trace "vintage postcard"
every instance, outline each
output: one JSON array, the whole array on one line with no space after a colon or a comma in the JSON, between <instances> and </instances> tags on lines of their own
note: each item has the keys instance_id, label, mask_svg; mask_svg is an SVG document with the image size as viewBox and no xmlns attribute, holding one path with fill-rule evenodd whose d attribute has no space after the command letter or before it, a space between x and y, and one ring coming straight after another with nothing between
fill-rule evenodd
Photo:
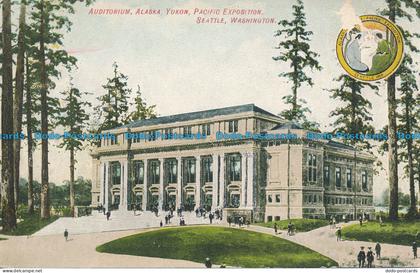
<instances>
[{"instance_id":1,"label":"vintage postcard","mask_svg":"<svg viewBox=\"0 0 420 273\"><path fill-rule=\"evenodd\" d=\"M77 0L2 0L1 47L1 165L0 268L5 272L63 271L67 268L90 270L97 268L178 269L287 268L297 272L303 268L313 271L377 268L416 272L420 266L417 251L420 240L420 103L419 80L420 54L420 2L414 0Z\"/></svg>"}]
</instances>

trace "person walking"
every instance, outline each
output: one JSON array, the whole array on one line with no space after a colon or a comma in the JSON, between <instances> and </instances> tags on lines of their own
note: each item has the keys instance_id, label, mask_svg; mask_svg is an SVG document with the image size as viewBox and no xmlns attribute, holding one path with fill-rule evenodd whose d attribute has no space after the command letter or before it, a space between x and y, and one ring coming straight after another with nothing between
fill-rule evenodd
<instances>
[{"instance_id":1,"label":"person walking","mask_svg":"<svg viewBox=\"0 0 420 273\"><path fill-rule=\"evenodd\" d=\"M292 229L293 227L292 222L289 222L288 227L288 233L287 233L290 237L292 234Z\"/></svg>"},{"instance_id":2,"label":"person walking","mask_svg":"<svg viewBox=\"0 0 420 273\"><path fill-rule=\"evenodd\" d=\"M277 223L274 223L274 227L275 235L279 234L278 233L278 228Z\"/></svg>"},{"instance_id":3,"label":"person walking","mask_svg":"<svg viewBox=\"0 0 420 273\"><path fill-rule=\"evenodd\" d=\"M212 264L210 258L207 257L205 263L206 268L211 268L212 266Z\"/></svg>"},{"instance_id":4,"label":"person walking","mask_svg":"<svg viewBox=\"0 0 420 273\"><path fill-rule=\"evenodd\" d=\"M367 258L367 266L368 268L372 268L373 260L374 262L374 255L372 250L371 247L368 247Z\"/></svg>"},{"instance_id":5,"label":"person walking","mask_svg":"<svg viewBox=\"0 0 420 273\"><path fill-rule=\"evenodd\" d=\"M65 229L64 234L65 241L68 241L68 238L69 234L67 229Z\"/></svg>"},{"instance_id":6,"label":"person walking","mask_svg":"<svg viewBox=\"0 0 420 273\"><path fill-rule=\"evenodd\" d=\"M359 223L361 228L363 224L363 219L361 215L359 218Z\"/></svg>"},{"instance_id":7,"label":"person walking","mask_svg":"<svg viewBox=\"0 0 420 273\"><path fill-rule=\"evenodd\" d=\"M163 227L163 223L161 219L160 223L160 227Z\"/></svg>"},{"instance_id":8,"label":"person walking","mask_svg":"<svg viewBox=\"0 0 420 273\"><path fill-rule=\"evenodd\" d=\"M381 259L381 246L378 241L375 246L375 252L378 260Z\"/></svg>"},{"instance_id":9,"label":"person walking","mask_svg":"<svg viewBox=\"0 0 420 273\"><path fill-rule=\"evenodd\" d=\"M417 243L415 242L413 242L412 247L414 259L418 258L417 257Z\"/></svg>"},{"instance_id":10,"label":"person walking","mask_svg":"<svg viewBox=\"0 0 420 273\"><path fill-rule=\"evenodd\" d=\"M110 211L107 211L106 214L107 221L110 219L111 213Z\"/></svg>"},{"instance_id":11,"label":"person walking","mask_svg":"<svg viewBox=\"0 0 420 273\"><path fill-rule=\"evenodd\" d=\"M209 216L210 224L212 224L213 218L214 218L213 213L210 213Z\"/></svg>"},{"instance_id":12,"label":"person walking","mask_svg":"<svg viewBox=\"0 0 420 273\"><path fill-rule=\"evenodd\" d=\"M333 217L333 229L337 228L336 227L336 219L337 218Z\"/></svg>"},{"instance_id":13,"label":"person walking","mask_svg":"<svg viewBox=\"0 0 420 273\"><path fill-rule=\"evenodd\" d=\"M336 233L337 237L337 241L341 241L342 233L341 227L339 227Z\"/></svg>"},{"instance_id":14,"label":"person walking","mask_svg":"<svg viewBox=\"0 0 420 273\"><path fill-rule=\"evenodd\" d=\"M357 256L357 259L359 264L359 268L363 268L365 265L366 254L364 250L364 247L362 246L360 251L359 252Z\"/></svg>"},{"instance_id":15,"label":"person walking","mask_svg":"<svg viewBox=\"0 0 420 273\"><path fill-rule=\"evenodd\" d=\"M229 227L231 227L232 219L230 215L227 219L227 221L229 225Z\"/></svg>"}]
</instances>

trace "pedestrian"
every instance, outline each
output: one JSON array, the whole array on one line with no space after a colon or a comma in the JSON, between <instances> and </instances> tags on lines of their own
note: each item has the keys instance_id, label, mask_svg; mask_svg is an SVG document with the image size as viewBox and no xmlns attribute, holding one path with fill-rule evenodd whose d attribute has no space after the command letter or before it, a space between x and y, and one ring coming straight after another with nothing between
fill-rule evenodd
<instances>
[{"instance_id":1,"label":"pedestrian","mask_svg":"<svg viewBox=\"0 0 420 273\"><path fill-rule=\"evenodd\" d=\"M375 246L375 250L378 261L381 257L381 246L378 241Z\"/></svg>"},{"instance_id":2,"label":"pedestrian","mask_svg":"<svg viewBox=\"0 0 420 273\"><path fill-rule=\"evenodd\" d=\"M374 260L374 255L372 250L371 247L368 247L367 258L367 266L368 268L372 268L372 264Z\"/></svg>"},{"instance_id":3,"label":"pedestrian","mask_svg":"<svg viewBox=\"0 0 420 273\"><path fill-rule=\"evenodd\" d=\"M212 264L210 258L207 257L205 263L206 268L211 268L212 266Z\"/></svg>"},{"instance_id":4,"label":"pedestrian","mask_svg":"<svg viewBox=\"0 0 420 273\"><path fill-rule=\"evenodd\" d=\"M341 227L339 227L336 233L337 237L337 241L341 241L342 233Z\"/></svg>"},{"instance_id":5,"label":"pedestrian","mask_svg":"<svg viewBox=\"0 0 420 273\"><path fill-rule=\"evenodd\" d=\"M111 213L110 211L107 211L106 214L107 221L110 219Z\"/></svg>"},{"instance_id":6,"label":"pedestrian","mask_svg":"<svg viewBox=\"0 0 420 273\"><path fill-rule=\"evenodd\" d=\"M334 216L333 218L333 227L335 230L336 226L336 220Z\"/></svg>"},{"instance_id":7,"label":"pedestrian","mask_svg":"<svg viewBox=\"0 0 420 273\"><path fill-rule=\"evenodd\" d=\"M274 223L274 227L275 235L279 234L278 233L278 228L277 223Z\"/></svg>"},{"instance_id":8,"label":"pedestrian","mask_svg":"<svg viewBox=\"0 0 420 273\"><path fill-rule=\"evenodd\" d=\"M363 219L361 215L359 218L359 223L362 228L363 223Z\"/></svg>"},{"instance_id":9,"label":"pedestrian","mask_svg":"<svg viewBox=\"0 0 420 273\"><path fill-rule=\"evenodd\" d=\"M330 229L334 228L333 227L333 221L331 218L329 222Z\"/></svg>"},{"instance_id":10,"label":"pedestrian","mask_svg":"<svg viewBox=\"0 0 420 273\"><path fill-rule=\"evenodd\" d=\"M417 243L415 242L413 242L412 247L414 259L418 258L417 257Z\"/></svg>"},{"instance_id":11,"label":"pedestrian","mask_svg":"<svg viewBox=\"0 0 420 273\"><path fill-rule=\"evenodd\" d=\"M232 219L230 215L227 219L227 221L229 225L229 227L231 227Z\"/></svg>"},{"instance_id":12,"label":"pedestrian","mask_svg":"<svg viewBox=\"0 0 420 273\"><path fill-rule=\"evenodd\" d=\"M163 223L161 219L160 223L160 227L163 227Z\"/></svg>"},{"instance_id":13,"label":"pedestrian","mask_svg":"<svg viewBox=\"0 0 420 273\"><path fill-rule=\"evenodd\" d=\"M210 213L209 216L210 223L211 225L214 217L212 213Z\"/></svg>"},{"instance_id":14,"label":"pedestrian","mask_svg":"<svg viewBox=\"0 0 420 273\"><path fill-rule=\"evenodd\" d=\"M292 222L289 222L288 227L288 233L287 233L289 236L292 235L292 229L293 225L292 227Z\"/></svg>"},{"instance_id":15,"label":"pedestrian","mask_svg":"<svg viewBox=\"0 0 420 273\"><path fill-rule=\"evenodd\" d=\"M364 249L363 245L357 256L357 259L359 264L359 268L363 268L365 264L366 255Z\"/></svg>"},{"instance_id":16,"label":"pedestrian","mask_svg":"<svg viewBox=\"0 0 420 273\"><path fill-rule=\"evenodd\" d=\"M104 206L102 209L104 216L106 214L106 210Z\"/></svg>"},{"instance_id":17,"label":"pedestrian","mask_svg":"<svg viewBox=\"0 0 420 273\"><path fill-rule=\"evenodd\" d=\"M68 236L69 234L67 229L65 229L64 233L65 241L68 241Z\"/></svg>"},{"instance_id":18,"label":"pedestrian","mask_svg":"<svg viewBox=\"0 0 420 273\"><path fill-rule=\"evenodd\" d=\"M380 226L383 226L383 221L381 216L379 216L379 220Z\"/></svg>"}]
</instances>

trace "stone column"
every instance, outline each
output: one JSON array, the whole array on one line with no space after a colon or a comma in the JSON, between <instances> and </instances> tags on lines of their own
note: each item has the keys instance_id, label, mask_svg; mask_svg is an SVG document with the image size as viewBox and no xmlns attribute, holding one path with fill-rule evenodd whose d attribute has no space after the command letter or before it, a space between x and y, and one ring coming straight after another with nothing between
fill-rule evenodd
<instances>
[{"instance_id":1,"label":"stone column","mask_svg":"<svg viewBox=\"0 0 420 273\"><path fill-rule=\"evenodd\" d=\"M246 203L247 185L246 169L247 167L247 153L245 152L243 153L241 153L241 188L240 203L240 207L244 208L245 206L246 208Z\"/></svg>"},{"instance_id":2,"label":"stone column","mask_svg":"<svg viewBox=\"0 0 420 273\"><path fill-rule=\"evenodd\" d=\"M144 173L143 184L143 189L142 206L142 210L145 211L146 211L147 207L148 197L148 163L147 159L144 159L143 162Z\"/></svg>"},{"instance_id":3,"label":"stone column","mask_svg":"<svg viewBox=\"0 0 420 273\"><path fill-rule=\"evenodd\" d=\"M220 156L220 185L219 202L219 206L224 207L225 207L225 168L225 156L226 155L222 154Z\"/></svg>"},{"instance_id":4,"label":"stone column","mask_svg":"<svg viewBox=\"0 0 420 273\"><path fill-rule=\"evenodd\" d=\"M105 189L104 193L105 201L105 207L108 212L109 208L109 175L109 162L105 162Z\"/></svg>"},{"instance_id":5,"label":"stone column","mask_svg":"<svg viewBox=\"0 0 420 273\"><path fill-rule=\"evenodd\" d=\"M124 163L123 161L119 161L120 165L120 202L118 206L118 210L122 210L124 208L125 198L125 189L124 178L125 172L124 167Z\"/></svg>"},{"instance_id":6,"label":"stone column","mask_svg":"<svg viewBox=\"0 0 420 273\"><path fill-rule=\"evenodd\" d=\"M182 159L181 157L177 157L177 189L176 204L177 208L180 208L182 201L182 175L181 177L182 169Z\"/></svg>"},{"instance_id":7,"label":"stone column","mask_svg":"<svg viewBox=\"0 0 420 273\"><path fill-rule=\"evenodd\" d=\"M253 152L249 153L248 152L247 167L247 198L246 196L247 200L246 203L247 207L253 208L254 206L254 197L253 199L254 193L254 167L255 153Z\"/></svg>"},{"instance_id":8,"label":"stone column","mask_svg":"<svg viewBox=\"0 0 420 273\"><path fill-rule=\"evenodd\" d=\"M99 170L100 188L100 204L104 206L104 200L105 202L104 194L105 189L104 185L105 179L104 173L105 163L103 162L101 162L99 166Z\"/></svg>"},{"instance_id":9,"label":"stone column","mask_svg":"<svg viewBox=\"0 0 420 273\"><path fill-rule=\"evenodd\" d=\"M196 208L200 207L201 197L201 160L200 156L196 156L195 158L196 166L196 177L195 196L195 208Z\"/></svg>"},{"instance_id":10,"label":"stone column","mask_svg":"<svg viewBox=\"0 0 420 273\"><path fill-rule=\"evenodd\" d=\"M160 161L159 176L159 195L158 202L159 202L158 206L159 214L163 211L164 191L164 184L163 186L164 180L164 166L163 168L164 159L162 158L158 161Z\"/></svg>"},{"instance_id":11,"label":"stone column","mask_svg":"<svg viewBox=\"0 0 420 273\"><path fill-rule=\"evenodd\" d=\"M212 184L213 182L212 191L212 210L215 210L218 206L218 180L219 182L218 175L218 156L217 154L213 154L212 157L212 167L213 171Z\"/></svg>"},{"instance_id":12,"label":"stone column","mask_svg":"<svg viewBox=\"0 0 420 273\"><path fill-rule=\"evenodd\" d=\"M128 196L129 192L128 185L128 162L129 161L125 160L123 162L123 179L124 189L123 194L124 198L122 203L123 207L122 208L123 210L127 210L128 208Z\"/></svg>"}]
</instances>

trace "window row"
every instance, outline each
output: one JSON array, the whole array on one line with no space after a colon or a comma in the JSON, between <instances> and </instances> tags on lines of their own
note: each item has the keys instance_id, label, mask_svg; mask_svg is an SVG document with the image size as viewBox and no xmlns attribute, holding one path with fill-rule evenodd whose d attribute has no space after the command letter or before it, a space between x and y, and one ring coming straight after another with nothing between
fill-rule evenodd
<instances>
[{"instance_id":1,"label":"window row","mask_svg":"<svg viewBox=\"0 0 420 273\"><path fill-rule=\"evenodd\" d=\"M337 188L341 188L343 186L342 183L345 182L345 186L350 189L353 187L353 178L352 169L348 168L346 168L345 179L345 181L343 181L342 176L342 168L338 167L335 167L335 185ZM330 185L331 175L331 167L327 165L325 166L324 167L324 183L325 187ZM366 170L361 171L361 179L362 189L366 191L368 190L368 174Z\"/></svg>"},{"instance_id":2,"label":"window row","mask_svg":"<svg viewBox=\"0 0 420 273\"><path fill-rule=\"evenodd\" d=\"M303 196L303 202L306 204L323 203L323 199L322 195L312 194L307 194Z\"/></svg>"}]
</instances>

